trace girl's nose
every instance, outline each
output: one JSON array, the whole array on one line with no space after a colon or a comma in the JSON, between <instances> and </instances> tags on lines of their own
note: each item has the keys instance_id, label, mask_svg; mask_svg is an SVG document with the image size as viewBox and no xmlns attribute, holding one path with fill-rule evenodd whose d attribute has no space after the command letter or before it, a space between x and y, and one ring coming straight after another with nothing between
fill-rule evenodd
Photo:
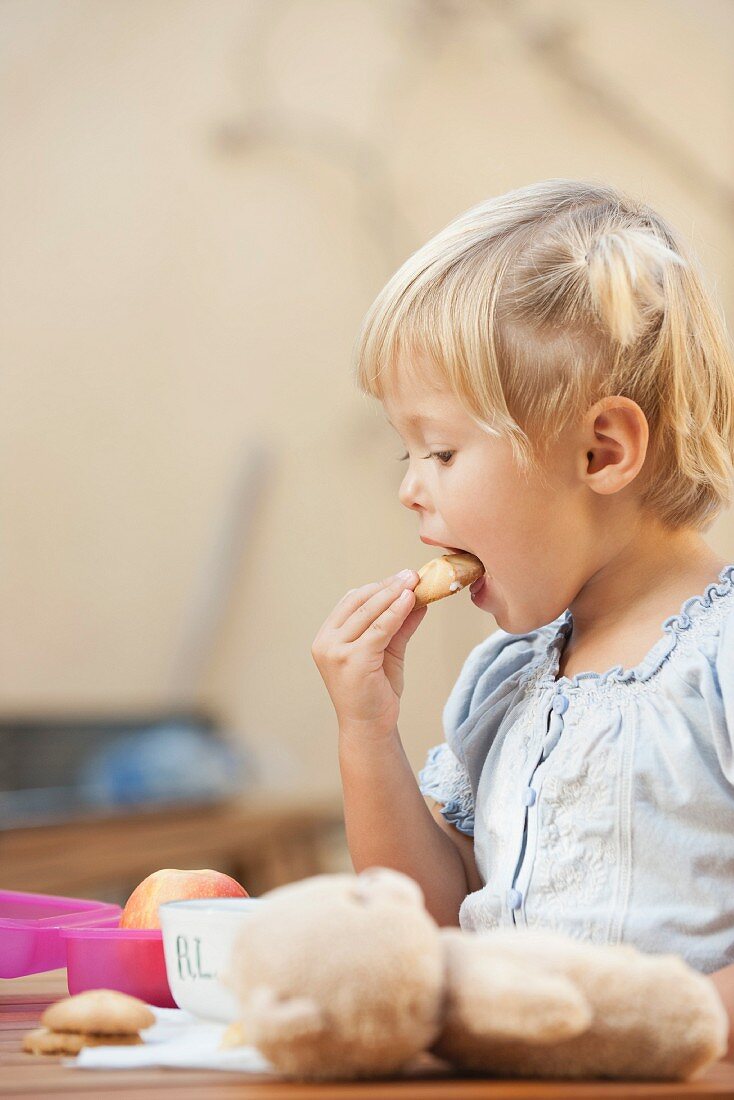
<instances>
[{"instance_id":1,"label":"girl's nose","mask_svg":"<svg viewBox=\"0 0 734 1100\"><path fill-rule=\"evenodd\" d=\"M401 483L398 494L400 502L408 509L414 509L426 506L423 497L423 491L418 478L410 468L406 473Z\"/></svg>"}]
</instances>

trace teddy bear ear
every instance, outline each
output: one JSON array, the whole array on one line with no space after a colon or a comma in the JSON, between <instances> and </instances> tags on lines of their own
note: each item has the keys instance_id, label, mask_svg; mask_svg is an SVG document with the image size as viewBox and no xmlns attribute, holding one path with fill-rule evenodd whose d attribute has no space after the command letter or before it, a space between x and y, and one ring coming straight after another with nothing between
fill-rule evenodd
<instances>
[{"instance_id":1,"label":"teddy bear ear","mask_svg":"<svg viewBox=\"0 0 734 1100\"><path fill-rule=\"evenodd\" d=\"M424 903L424 896L419 884L403 873L385 867L370 867L361 872L357 877L351 893L356 899L367 902L373 898L385 898L399 903L422 907Z\"/></svg>"},{"instance_id":2,"label":"teddy bear ear","mask_svg":"<svg viewBox=\"0 0 734 1100\"><path fill-rule=\"evenodd\" d=\"M279 997L270 986L257 986L250 994L248 1000L248 1018L253 1021L259 1034L280 1040L294 1040L318 1036L327 1030L327 1022L324 1014L317 1002L309 996L293 997Z\"/></svg>"}]
</instances>

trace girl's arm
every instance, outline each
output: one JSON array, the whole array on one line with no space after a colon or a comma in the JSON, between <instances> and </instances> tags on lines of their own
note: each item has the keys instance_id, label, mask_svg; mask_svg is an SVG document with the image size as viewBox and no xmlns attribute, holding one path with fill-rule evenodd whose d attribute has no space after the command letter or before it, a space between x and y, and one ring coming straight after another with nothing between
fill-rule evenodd
<instances>
[{"instance_id":1,"label":"girl's arm","mask_svg":"<svg viewBox=\"0 0 734 1100\"><path fill-rule=\"evenodd\" d=\"M728 1050L725 1056L726 1060L734 1060L734 965L730 965L711 974L710 978L718 992L729 1017L729 1037Z\"/></svg>"},{"instance_id":2,"label":"girl's arm","mask_svg":"<svg viewBox=\"0 0 734 1100\"><path fill-rule=\"evenodd\" d=\"M484 885L477 869L475 859L473 838L461 832L445 818L441 812L443 804L430 798L426 800L432 817L446 834L458 850L464 864L469 892L473 892L482 889Z\"/></svg>"},{"instance_id":3,"label":"girl's arm","mask_svg":"<svg viewBox=\"0 0 734 1100\"><path fill-rule=\"evenodd\" d=\"M347 841L354 867L357 872L372 866L385 866L405 873L415 880L423 890L426 907L440 926L458 925L459 908L470 888L464 860L457 846L433 817L421 793L403 748L397 728L389 736L377 739L339 735L339 760L342 780Z\"/></svg>"}]
</instances>

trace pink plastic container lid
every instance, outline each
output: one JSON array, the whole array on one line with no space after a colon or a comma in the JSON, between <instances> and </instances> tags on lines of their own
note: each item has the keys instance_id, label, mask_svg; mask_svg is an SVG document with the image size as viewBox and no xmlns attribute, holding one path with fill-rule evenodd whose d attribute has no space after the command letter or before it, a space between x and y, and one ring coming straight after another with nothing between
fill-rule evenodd
<instances>
[{"instance_id":1,"label":"pink plastic container lid","mask_svg":"<svg viewBox=\"0 0 734 1100\"><path fill-rule=\"evenodd\" d=\"M74 994L90 989L111 989L127 993L155 1006L176 1008L167 979L161 929L121 929L117 927L64 928L62 934L66 947L67 978L69 993Z\"/></svg>"},{"instance_id":2,"label":"pink plastic container lid","mask_svg":"<svg viewBox=\"0 0 734 1100\"><path fill-rule=\"evenodd\" d=\"M119 922L121 909L119 905L87 899L4 890L0 890L0 978L11 978L66 967L66 946L61 934L62 929L72 927L115 927Z\"/></svg>"}]
</instances>

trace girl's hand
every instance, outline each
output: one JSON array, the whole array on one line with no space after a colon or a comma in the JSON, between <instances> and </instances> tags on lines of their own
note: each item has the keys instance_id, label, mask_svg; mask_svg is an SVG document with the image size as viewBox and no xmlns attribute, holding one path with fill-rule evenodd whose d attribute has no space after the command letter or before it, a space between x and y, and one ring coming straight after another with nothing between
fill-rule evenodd
<instances>
[{"instance_id":1,"label":"girl's hand","mask_svg":"<svg viewBox=\"0 0 734 1100\"><path fill-rule=\"evenodd\" d=\"M312 655L326 686L336 711L340 732L364 737L377 738L389 735L396 729L404 680L403 668L406 645L425 615L427 606L413 610L415 601L413 590L420 578L414 569L350 591L340 601L324 622L312 645Z\"/></svg>"}]
</instances>

